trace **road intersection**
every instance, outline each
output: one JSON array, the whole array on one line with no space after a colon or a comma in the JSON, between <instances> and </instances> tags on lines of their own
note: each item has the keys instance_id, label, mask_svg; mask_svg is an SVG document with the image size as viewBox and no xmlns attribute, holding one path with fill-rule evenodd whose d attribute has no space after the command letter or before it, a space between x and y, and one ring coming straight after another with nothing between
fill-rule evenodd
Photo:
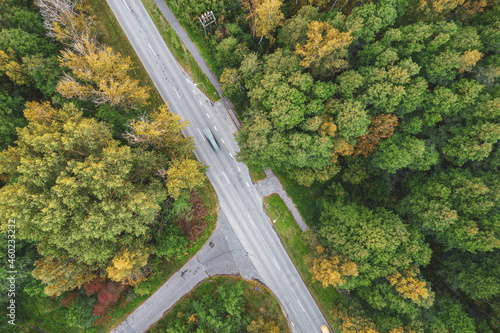
<instances>
[{"instance_id":1,"label":"road intersection","mask_svg":"<svg viewBox=\"0 0 500 333\"><path fill-rule=\"evenodd\" d=\"M271 289L282 305L291 324L293 332L302 333L320 332L320 327L326 321L279 240L262 207L262 198L249 176L248 170L244 164L235 160L235 155L239 149L233 136L237 128L228 115L221 112L220 105L214 105L184 74L166 46L140 0L107 0L117 19L163 99L168 102L170 110L190 122L190 126L183 133L193 137L196 145L195 154L198 159L205 162L209 167L206 174L214 187L221 209L244 250L264 284ZM202 132L208 125L221 147L219 152L214 151ZM144 328L124 327L120 326L114 332L141 332Z\"/></svg>"}]
</instances>

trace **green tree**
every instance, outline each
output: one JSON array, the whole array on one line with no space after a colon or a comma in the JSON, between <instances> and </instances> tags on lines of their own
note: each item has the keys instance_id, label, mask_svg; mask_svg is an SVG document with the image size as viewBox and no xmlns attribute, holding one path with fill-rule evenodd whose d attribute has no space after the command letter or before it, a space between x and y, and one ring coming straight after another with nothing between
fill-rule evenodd
<instances>
[{"instance_id":1,"label":"green tree","mask_svg":"<svg viewBox=\"0 0 500 333\"><path fill-rule=\"evenodd\" d=\"M405 226L402 220L395 214L382 208L374 212L365 207L354 204L343 204L338 201L333 203L324 202L320 218L321 226L318 233L322 244L326 247L340 253L357 264L359 275L353 278L345 288L349 289L359 286L367 286L376 278L386 276L400 270L404 270L416 265L425 265L429 263L431 251L423 241L423 235L417 231Z\"/></svg>"},{"instance_id":2,"label":"green tree","mask_svg":"<svg viewBox=\"0 0 500 333\"><path fill-rule=\"evenodd\" d=\"M111 131L106 125L95 120L82 117L82 113L69 103L61 109L56 109L47 104L30 103L25 111L25 115L29 122L28 126L19 130L16 145L0 153L0 172L6 174L14 181L0 189L0 211L5 221L14 218L19 221L20 238L37 242L37 250L44 256L69 256L85 263L103 265L116 254L121 245L137 237L148 237L148 227L159 209L158 202L165 197L165 189L154 175L160 158L157 154L122 146L112 138Z\"/></svg>"}]
</instances>

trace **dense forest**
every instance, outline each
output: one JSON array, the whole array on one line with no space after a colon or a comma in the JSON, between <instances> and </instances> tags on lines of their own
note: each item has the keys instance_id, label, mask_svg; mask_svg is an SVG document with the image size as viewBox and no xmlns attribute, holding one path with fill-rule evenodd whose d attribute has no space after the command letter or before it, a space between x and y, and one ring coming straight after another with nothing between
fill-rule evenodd
<instances>
[{"instance_id":1,"label":"dense forest","mask_svg":"<svg viewBox=\"0 0 500 333\"><path fill-rule=\"evenodd\" d=\"M197 40L198 44L210 53L225 93L235 104L244 125L236 136L241 149L240 158L250 166L258 168L269 167L311 191L310 205L316 205L316 218L307 221L313 231L303 236L311 246L311 253L305 259L315 279L324 286L335 286L342 295L338 303L331 306L342 332L500 332L500 150L500 3L495 0L441 0L335 1L229 0L221 1L167 0L168 4L191 34L203 36L203 31L195 19L202 12L212 9L218 20L208 37Z\"/></svg>"},{"instance_id":2,"label":"dense forest","mask_svg":"<svg viewBox=\"0 0 500 333\"><path fill-rule=\"evenodd\" d=\"M209 213L199 192L200 188L209 186L204 175L205 166L194 159L192 138L184 136L181 132L188 124L169 111L166 105L149 105L149 91L129 74L134 67L130 59L101 42L100 27L87 12L81 2L42 0L1 0L0 5L0 209L2 232L1 279L5 281L11 271L15 271L15 293L8 297L9 284L2 283L0 303L2 317L7 318L7 306L12 298L16 303L16 318L10 323L2 319L0 330L19 329L26 331L32 329L53 332L93 331L92 325L102 323L119 300L127 302L139 296L152 293L158 285L148 283L149 278L164 271L171 259L182 255L194 244L207 226L206 217ZM7 251L7 241L16 245L15 254Z\"/></svg>"},{"instance_id":3,"label":"dense forest","mask_svg":"<svg viewBox=\"0 0 500 333\"><path fill-rule=\"evenodd\" d=\"M500 151L500 3L496 0L308 0L167 0L170 7L208 55L207 60L219 76L224 91L236 107L243 124L236 138L241 148L239 158L254 168L270 167L312 192L309 205L315 206L315 217L307 221L312 231L303 234L312 251L304 259L318 284L335 287L342 296L330 308L342 332L433 332L500 332ZM8 243L8 220L16 220L16 282L18 323L50 331L67 332L93 327L119 300L150 292L145 280L163 267L163 263L184 253L205 227L206 212L196 191L202 186L204 166L193 158L193 141L180 133L187 125L161 105L148 105L149 91L128 74L135 65L125 56L100 41L99 28L80 3L44 0L0 0L0 211L3 243ZM196 17L211 9L219 22L205 38ZM58 303L57 318L44 323L44 310ZM3 250L1 278L6 279L7 253ZM4 312L9 299L1 297L0 304ZM2 294L7 294L8 285L2 285Z\"/></svg>"}]
</instances>

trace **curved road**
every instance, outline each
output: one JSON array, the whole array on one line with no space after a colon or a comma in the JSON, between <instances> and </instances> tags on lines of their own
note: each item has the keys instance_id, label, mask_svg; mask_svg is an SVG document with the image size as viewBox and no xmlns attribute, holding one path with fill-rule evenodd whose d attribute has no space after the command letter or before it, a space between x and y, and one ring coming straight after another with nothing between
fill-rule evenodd
<instances>
[{"instance_id":1,"label":"curved road","mask_svg":"<svg viewBox=\"0 0 500 333\"><path fill-rule=\"evenodd\" d=\"M185 134L194 137L196 147L195 154L200 161L204 161L209 167L207 175L215 189L222 210L244 249L264 283L271 289L284 308L290 322L293 332L306 333L320 332L320 326L327 323L284 249L263 210L261 197L252 183L245 165L236 161L234 157L238 147L233 137L230 124L222 120L217 109L213 105L183 74L179 66L165 44L140 0L106 0L111 8L162 97L168 103L171 110L190 122L190 127L185 130ZM216 153L201 133L205 127L210 128L222 149Z\"/></svg>"}]
</instances>

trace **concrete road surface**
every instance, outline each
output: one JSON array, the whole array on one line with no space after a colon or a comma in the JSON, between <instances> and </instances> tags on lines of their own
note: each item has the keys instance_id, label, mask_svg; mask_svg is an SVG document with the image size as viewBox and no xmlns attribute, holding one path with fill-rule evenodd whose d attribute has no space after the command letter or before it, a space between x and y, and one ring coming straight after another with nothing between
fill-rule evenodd
<instances>
[{"instance_id":1,"label":"concrete road surface","mask_svg":"<svg viewBox=\"0 0 500 333\"><path fill-rule=\"evenodd\" d=\"M169 51L140 0L106 0L164 100L168 102L171 111L190 121L190 127L185 130L185 134L194 137L197 148L194 153L200 161L205 161L209 167L207 174L216 191L220 206L241 244L261 278L263 283L271 289L284 308L294 332L307 333L320 332L320 327L326 321L281 244L263 210L261 197L252 183L245 165L236 161L234 157L238 147L233 137L234 127L193 84L189 79L184 76L177 63ZM222 149L216 153L202 134L205 127L210 128Z\"/></svg>"}]
</instances>

